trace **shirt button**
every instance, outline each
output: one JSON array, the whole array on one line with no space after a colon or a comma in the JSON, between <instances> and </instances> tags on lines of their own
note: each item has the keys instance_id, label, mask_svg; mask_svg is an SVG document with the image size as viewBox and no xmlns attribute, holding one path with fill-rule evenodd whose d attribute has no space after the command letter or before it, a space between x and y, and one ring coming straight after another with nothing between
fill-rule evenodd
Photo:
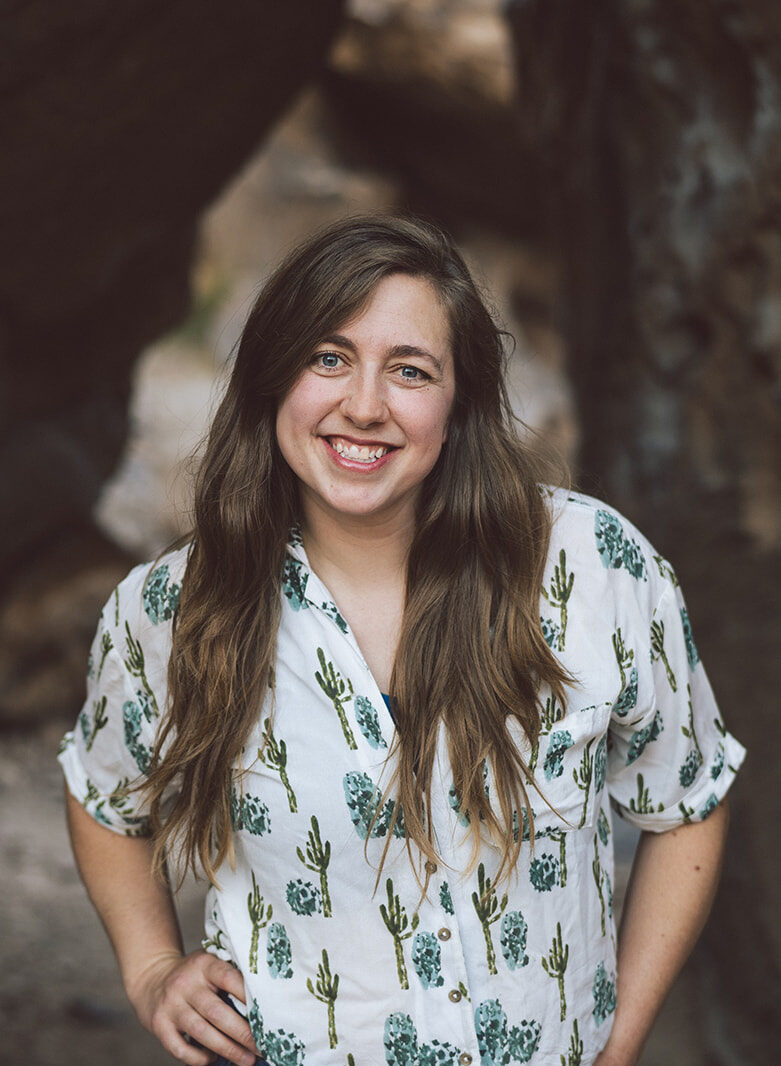
<instances>
[{"instance_id":1,"label":"shirt button","mask_svg":"<svg viewBox=\"0 0 781 1066\"><path fill-rule=\"evenodd\" d=\"M472 1058L471 1054L465 1052L460 1054L458 1060L460 1066L469 1066L472 1062Z\"/></svg>"},{"instance_id":2,"label":"shirt button","mask_svg":"<svg viewBox=\"0 0 781 1066\"><path fill-rule=\"evenodd\" d=\"M451 935L451 931L447 927L439 928L437 935L441 941L446 941L450 939Z\"/></svg>"},{"instance_id":3,"label":"shirt button","mask_svg":"<svg viewBox=\"0 0 781 1066\"><path fill-rule=\"evenodd\" d=\"M432 874L436 872L438 868L436 863L430 860L425 863L425 869L427 873Z\"/></svg>"},{"instance_id":4,"label":"shirt button","mask_svg":"<svg viewBox=\"0 0 781 1066\"><path fill-rule=\"evenodd\" d=\"M457 989L452 989L448 994L451 1002L456 1003L460 1001L462 997L462 993Z\"/></svg>"}]
</instances>

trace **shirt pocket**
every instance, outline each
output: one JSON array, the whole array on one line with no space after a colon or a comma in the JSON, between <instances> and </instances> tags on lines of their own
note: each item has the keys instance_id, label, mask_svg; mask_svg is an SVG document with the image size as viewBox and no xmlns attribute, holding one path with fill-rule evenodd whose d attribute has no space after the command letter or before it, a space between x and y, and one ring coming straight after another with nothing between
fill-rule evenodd
<instances>
[{"instance_id":1,"label":"shirt pocket","mask_svg":"<svg viewBox=\"0 0 781 1066\"><path fill-rule=\"evenodd\" d=\"M536 758L533 748L529 753L527 761L533 761L536 786L527 787L537 834L574 830L593 825L599 809L599 797L605 785L607 764L607 733L610 717L610 703L569 711L539 736Z\"/></svg>"}]
</instances>

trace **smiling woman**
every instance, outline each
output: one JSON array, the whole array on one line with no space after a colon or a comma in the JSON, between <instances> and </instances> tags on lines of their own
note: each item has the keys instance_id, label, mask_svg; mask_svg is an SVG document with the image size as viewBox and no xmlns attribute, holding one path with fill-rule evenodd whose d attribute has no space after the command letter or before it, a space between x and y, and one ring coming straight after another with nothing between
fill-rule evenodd
<instances>
[{"instance_id":1,"label":"smiling woman","mask_svg":"<svg viewBox=\"0 0 781 1066\"><path fill-rule=\"evenodd\" d=\"M194 531L160 560L132 571L105 606L91 654L86 707L61 748L73 842L82 875L114 944L130 1000L142 1021L182 1063L204 1066L213 1056L250 1066L258 1052L272 1066L493 1066L530 1061L632 1066L666 992L704 920L715 884L726 826L724 797L744 754L718 716L674 571L629 522L596 500L550 486L552 475L519 436L504 391L502 338L451 239L431 224L407 218L372 217L342 220L297 248L263 288L243 331L228 389L213 424L197 486ZM211 881L202 951L183 956L164 867L175 859L203 867ZM612 905L611 806L643 830L617 951Z\"/></svg>"}]
</instances>

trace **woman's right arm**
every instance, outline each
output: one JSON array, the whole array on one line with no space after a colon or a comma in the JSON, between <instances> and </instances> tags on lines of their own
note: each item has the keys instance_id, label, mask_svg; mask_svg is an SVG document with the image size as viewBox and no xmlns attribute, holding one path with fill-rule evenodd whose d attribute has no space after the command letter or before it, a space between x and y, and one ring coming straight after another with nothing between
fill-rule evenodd
<instances>
[{"instance_id":1,"label":"woman's right arm","mask_svg":"<svg viewBox=\"0 0 781 1066\"><path fill-rule=\"evenodd\" d=\"M174 1057L190 1066L205 1066L214 1059L213 1051L242 1066L253 1066L257 1052L248 1023L218 996L221 989L244 1002L244 984L240 973L228 963L200 950L185 956L170 889L152 875L152 850L148 838L122 836L100 825L66 789L68 823L73 850L82 880L107 932L117 957L126 993L142 1024L153 1033ZM185 1033L202 1045L202 1049L185 1042Z\"/></svg>"}]
</instances>

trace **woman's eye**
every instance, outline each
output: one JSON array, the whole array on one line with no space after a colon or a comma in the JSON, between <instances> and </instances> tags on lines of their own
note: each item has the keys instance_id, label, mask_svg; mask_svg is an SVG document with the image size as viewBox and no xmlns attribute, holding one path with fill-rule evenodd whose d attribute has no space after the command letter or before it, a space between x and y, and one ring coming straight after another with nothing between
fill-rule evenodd
<instances>
[{"instance_id":1,"label":"woman's eye","mask_svg":"<svg viewBox=\"0 0 781 1066\"><path fill-rule=\"evenodd\" d=\"M408 365L401 367L400 371L402 378L411 381L421 381L428 380L430 376L419 368L411 365Z\"/></svg>"},{"instance_id":2,"label":"woman's eye","mask_svg":"<svg viewBox=\"0 0 781 1066\"><path fill-rule=\"evenodd\" d=\"M336 369L340 364L341 358L338 354L329 352L320 352L314 358L314 363L326 369Z\"/></svg>"}]
</instances>

